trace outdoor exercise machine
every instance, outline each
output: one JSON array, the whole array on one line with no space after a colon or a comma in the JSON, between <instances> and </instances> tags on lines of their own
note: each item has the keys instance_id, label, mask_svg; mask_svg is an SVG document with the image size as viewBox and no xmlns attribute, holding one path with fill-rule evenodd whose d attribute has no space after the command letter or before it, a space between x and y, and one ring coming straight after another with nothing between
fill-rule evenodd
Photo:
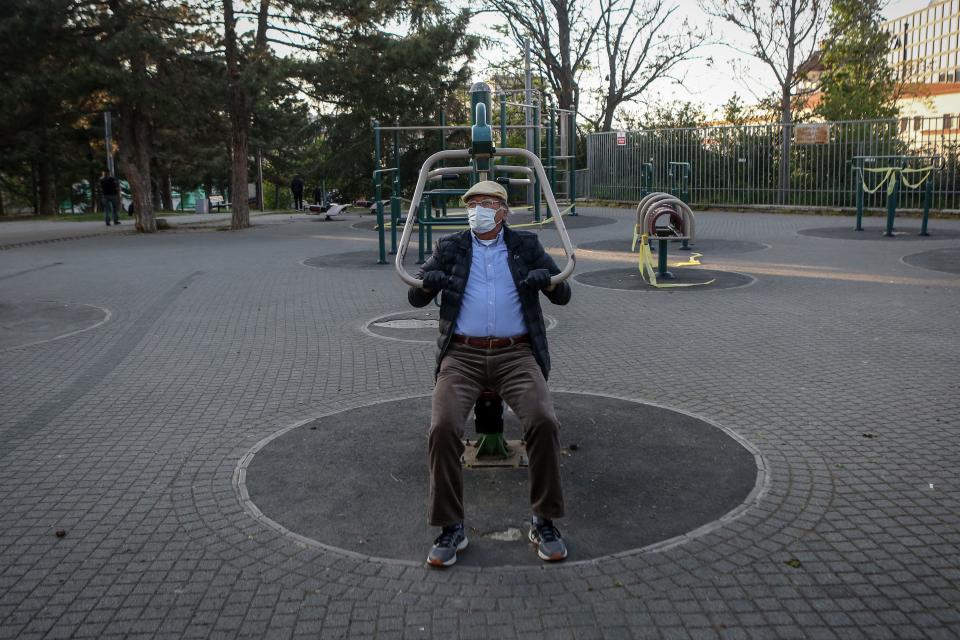
<instances>
[{"instance_id":1,"label":"outdoor exercise machine","mask_svg":"<svg viewBox=\"0 0 960 640\"><path fill-rule=\"evenodd\" d=\"M670 161L668 165L669 193L688 205L690 198L690 187L692 168L690 162L676 162ZM640 165L640 191L641 201L653 192L654 163L650 162L645 162ZM689 240L684 239L682 243L681 249L689 250Z\"/></svg>"},{"instance_id":2,"label":"outdoor exercise machine","mask_svg":"<svg viewBox=\"0 0 960 640\"><path fill-rule=\"evenodd\" d=\"M494 163L496 159L519 158L526 163L522 166L533 173L535 183L541 191L548 211L558 233L567 261L560 273L550 279L551 286L558 284L570 277L575 267L575 250L566 229L545 168L537 154L522 148L496 148L493 143L493 129L487 121L490 92L482 90L478 83L471 92L471 110L474 123L471 128L471 143L468 149L441 150L429 156L421 167L397 249L394 265L401 280L409 286L423 288L423 281L408 273L403 264L412 236L415 221L421 230L435 226L468 226L467 215L452 215L436 217L427 214L424 205L429 198L428 182L450 172L457 175L470 174L471 183L490 179L500 165ZM502 402L496 394L484 393L476 409L479 437L476 447L476 457L506 458L510 455L503 433ZM457 166L440 167L443 161L460 162Z\"/></svg>"},{"instance_id":3,"label":"outdoor exercise machine","mask_svg":"<svg viewBox=\"0 0 960 640\"><path fill-rule=\"evenodd\" d=\"M541 181L545 180L552 193L556 193L559 184L564 184L566 198L569 202L569 215L577 215L575 203L576 183L576 124L575 111L548 106L546 127L541 120L540 100L534 99L530 102L514 102L508 98L514 91L502 90L498 92L500 144L506 146L509 130L523 130L534 134L527 137L534 142L528 151L545 160L545 178L541 178L530 166L509 164L507 156L499 156L487 171L489 178L507 186L531 185L533 193L532 212L536 223L554 214L548 209L542 217ZM383 126L374 121L376 169L373 173L379 245L379 264L386 264L387 246L385 229L390 228L390 255L397 252L397 227L405 220L401 218L400 133L438 131L440 135L440 151L446 150L447 134L454 131L471 131L476 122L476 103L483 102L486 106L486 115L491 113L491 89L484 83L476 83L471 89L471 125L447 125L441 112L439 125L405 126ZM447 166L441 161L428 178L431 183L438 181L440 186L425 189L421 203L422 209L416 209L418 224L420 219L437 220L447 217L448 198L461 196L467 189L443 184L466 178L472 183L477 181L477 170L472 166ZM419 261L424 260L424 248L432 245L432 228L444 223L426 224L419 232ZM508 107L518 107L531 116L532 124L512 125L508 123ZM392 167L383 167L383 134L392 132ZM385 220L383 190L390 188L389 224ZM393 176L389 187L383 184L387 176ZM568 177L564 182L557 177L565 173ZM544 129L546 133L546 149L542 138ZM493 127L487 122L492 137Z\"/></svg>"},{"instance_id":4,"label":"outdoor exercise machine","mask_svg":"<svg viewBox=\"0 0 960 640\"><path fill-rule=\"evenodd\" d=\"M658 283L658 279L670 280L676 278L668 269L668 248L670 242L694 240L695 234L695 219L691 209L684 201L674 195L661 192L653 192L644 197L637 206L637 216L631 246L631 251L639 249L639 268L643 279L654 287L685 286L691 285L666 285ZM658 263L655 271L652 264L651 245L653 238L658 241Z\"/></svg>"},{"instance_id":5,"label":"outdoor exercise machine","mask_svg":"<svg viewBox=\"0 0 960 640\"><path fill-rule=\"evenodd\" d=\"M855 156L852 160L852 167L857 181L856 190L856 231L863 231L862 223L865 195L877 193L886 184L886 203L887 211L885 231L884 235L891 238L894 234L894 224L901 186L918 189L925 184L924 191L921 229L918 235L923 236L931 235L927 232L929 212L932 200L933 185L932 174L943 169L945 162L943 156ZM867 185L866 174L882 175L880 181L871 187ZM911 160L928 161L924 167L907 167ZM865 166L884 161L887 166ZM915 175L920 179L912 183L908 177Z\"/></svg>"}]
</instances>

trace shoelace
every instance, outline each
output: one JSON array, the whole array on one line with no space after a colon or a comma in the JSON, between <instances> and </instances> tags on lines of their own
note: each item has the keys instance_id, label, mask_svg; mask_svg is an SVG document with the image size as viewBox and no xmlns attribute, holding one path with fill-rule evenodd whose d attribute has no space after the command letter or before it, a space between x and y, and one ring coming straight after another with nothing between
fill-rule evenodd
<instances>
[{"instance_id":1,"label":"shoelace","mask_svg":"<svg viewBox=\"0 0 960 640\"><path fill-rule=\"evenodd\" d=\"M560 539L561 537L559 530L552 524L548 524L544 523L536 527L539 538L544 542L552 542Z\"/></svg>"},{"instance_id":2,"label":"shoelace","mask_svg":"<svg viewBox=\"0 0 960 640\"><path fill-rule=\"evenodd\" d=\"M434 542L435 545L441 547L451 547L456 546L456 540L461 531L459 528L454 528L449 530L444 529Z\"/></svg>"}]
</instances>

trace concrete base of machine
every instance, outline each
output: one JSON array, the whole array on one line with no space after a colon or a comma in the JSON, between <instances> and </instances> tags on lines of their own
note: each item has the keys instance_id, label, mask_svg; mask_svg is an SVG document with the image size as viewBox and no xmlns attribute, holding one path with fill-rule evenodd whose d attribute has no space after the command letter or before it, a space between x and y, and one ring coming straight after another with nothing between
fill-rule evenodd
<instances>
[{"instance_id":1,"label":"concrete base of machine","mask_svg":"<svg viewBox=\"0 0 960 640\"><path fill-rule=\"evenodd\" d=\"M917 267L930 270L953 274L960 274L960 248L946 248L918 253L905 256L902 260L906 264Z\"/></svg>"},{"instance_id":2,"label":"concrete base of machine","mask_svg":"<svg viewBox=\"0 0 960 640\"><path fill-rule=\"evenodd\" d=\"M94 327L104 322L109 316L109 312L102 308L89 305L48 301L21 301L17 302L0 302L0 350L44 342L74 334Z\"/></svg>"},{"instance_id":3,"label":"concrete base of machine","mask_svg":"<svg viewBox=\"0 0 960 640\"><path fill-rule=\"evenodd\" d=\"M567 516L558 522L570 549L570 562L633 551L719 525L717 521L753 503L765 482L764 466L758 455L741 440L714 424L678 411L623 399L572 393L554 393L554 401L561 424L561 459ZM278 529L295 534L326 548L335 548L386 561L422 563L438 530L425 522L429 484L426 448L432 398L424 396L375 404L329 415L284 431L256 446L241 462L238 482L248 510ZM535 566L541 563L525 538L530 512L528 470L521 468L473 468L464 470L466 523L470 546L461 556L457 566ZM517 438L521 427L512 412L505 412L505 436ZM474 438L472 423L463 435Z\"/></svg>"},{"instance_id":4,"label":"concrete base of machine","mask_svg":"<svg viewBox=\"0 0 960 640\"><path fill-rule=\"evenodd\" d=\"M885 233L885 226L865 225L863 231L857 231L852 225L848 227L829 227L805 229L798 231L799 235L841 240L884 240L888 241L897 240L938 240L960 238L960 231L940 229L936 228L935 224L928 228L928 236L920 236L920 227L916 226L916 221L912 221L910 226L896 225L893 236L887 237Z\"/></svg>"}]
</instances>

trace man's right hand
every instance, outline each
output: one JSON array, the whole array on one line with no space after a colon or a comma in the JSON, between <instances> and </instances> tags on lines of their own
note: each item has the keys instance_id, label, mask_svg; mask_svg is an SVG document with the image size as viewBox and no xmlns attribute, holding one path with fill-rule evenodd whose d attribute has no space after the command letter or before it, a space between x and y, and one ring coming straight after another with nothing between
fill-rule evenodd
<instances>
[{"instance_id":1,"label":"man's right hand","mask_svg":"<svg viewBox=\"0 0 960 640\"><path fill-rule=\"evenodd\" d=\"M446 274L441 270L432 270L423 275L423 285L425 289L433 291L441 290L446 286L448 278Z\"/></svg>"}]
</instances>

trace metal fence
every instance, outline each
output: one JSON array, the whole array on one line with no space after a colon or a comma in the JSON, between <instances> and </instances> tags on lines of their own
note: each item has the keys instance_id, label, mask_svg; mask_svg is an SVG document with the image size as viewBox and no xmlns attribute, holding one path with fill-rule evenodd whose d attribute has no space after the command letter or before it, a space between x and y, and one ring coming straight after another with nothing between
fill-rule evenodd
<instances>
[{"instance_id":1,"label":"metal fence","mask_svg":"<svg viewBox=\"0 0 960 640\"><path fill-rule=\"evenodd\" d=\"M816 141L802 125L758 125L660 129L626 132L625 145L618 145L616 131L587 136L587 170L576 178L579 197L603 200L636 201L640 200L642 164L652 163L652 191L668 191L679 186L671 174L669 162L691 163L690 202L702 205L775 205L836 207L854 207L859 173L853 170L854 156L906 156L903 166L920 167L927 162L919 157L937 155L944 157L943 170L933 173L933 209L960 209L960 125L950 117L837 122L821 125ZM790 133L789 188L783 191L779 182L783 127ZM899 203L902 208L920 208L924 189L902 188ZM885 207L885 189L866 197L866 207ZM896 162L887 159L867 160L867 167L878 168ZM881 174L867 172L865 180L869 188L879 181Z\"/></svg>"}]
</instances>

